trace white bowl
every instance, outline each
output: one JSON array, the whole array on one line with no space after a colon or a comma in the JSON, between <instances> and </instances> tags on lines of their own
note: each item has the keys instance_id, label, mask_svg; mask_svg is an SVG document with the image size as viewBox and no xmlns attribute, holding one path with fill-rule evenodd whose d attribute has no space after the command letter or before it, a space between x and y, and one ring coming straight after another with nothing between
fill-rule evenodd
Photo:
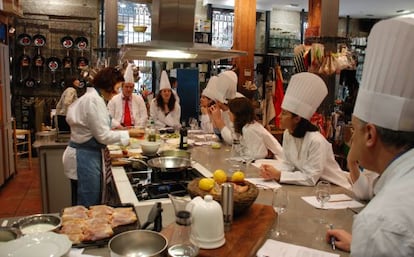
<instances>
[{"instance_id":1,"label":"white bowl","mask_svg":"<svg viewBox=\"0 0 414 257\"><path fill-rule=\"evenodd\" d=\"M161 142L159 141L154 142L145 140L140 142L141 148L144 155L152 156L156 154L161 144Z\"/></svg>"}]
</instances>

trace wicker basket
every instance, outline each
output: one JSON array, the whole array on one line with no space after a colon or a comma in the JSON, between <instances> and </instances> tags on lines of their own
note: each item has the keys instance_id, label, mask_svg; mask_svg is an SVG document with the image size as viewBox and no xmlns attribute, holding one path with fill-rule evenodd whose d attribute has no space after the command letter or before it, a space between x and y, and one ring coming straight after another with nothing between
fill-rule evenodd
<instances>
[{"instance_id":1,"label":"wicker basket","mask_svg":"<svg viewBox=\"0 0 414 257\"><path fill-rule=\"evenodd\" d=\"M242 182L248 186L248 191L241 193L234 193L234 216L237 216L247 211L257 198L259 191L257 186L247 181ZM221 198L221 194L212 194L203 190L198 187L199 180L202 178L197 178L188 183L187 189L189 193L192 198L199 196L203 197L208 194L211 194L213 197L213 199L220 203Z\"/></svg>"}]
</instances>

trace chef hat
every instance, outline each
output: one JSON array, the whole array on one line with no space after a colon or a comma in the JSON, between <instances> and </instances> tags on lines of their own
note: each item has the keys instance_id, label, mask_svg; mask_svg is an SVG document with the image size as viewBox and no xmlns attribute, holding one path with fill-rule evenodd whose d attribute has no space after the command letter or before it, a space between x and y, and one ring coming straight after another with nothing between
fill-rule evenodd
<instances>
[{"instance_id":1,"label":"chef hat","mask_svg":"<svg viewBox=\"0 0 414 257\"><path fill-rule=\"evenodd\" d=\"M218 76L212 76L209 80L207 85L205 89L202 91L202 95L207 97L213 100L216 98L217 92L217 88L216 83L218 78L216 77Z\"/></svg>"},{"instance_id":2,"label":"chef hat","mask_svg":"<svg viewBox=\"0 0 414 257\"><path fill-rule=\"evenodd\" d=\"M134 83L135 81L134 82L133 67L133 63L128 63L127 67L124 73L124 79L126 83Z\"/></svg>"},{"instance_id":3,"label":"chef hat","mask_svg":"<svg viewBox=\"0 0 414 257\"><path fill-rule=\"evenodd\" d=\"M306 72L302 72L292 76L289 83L285 94L283 100L281 107L283 109L296 114L310 121L310 119L326 96L328 92L327 88L323 80L318 76L312 73Z\"/></svg>"},{"instance_id":4,"label":"chef hat","mask_svg":"<svg viewBox=\"0 0 414 257\"><path fill-rule=\"evenodd\" d=\"M161 74L160 83L160 90L166 89L170 89L171 91L171 85L169 81L169 78L166 71L164 69Z\"/></svg>"},{"instance_id":5,"label":"chef hat","mask_svg":"<svg viewBox=\"0 0 414 257\"><path fill-rule=\"evenodd\" d=\"M218 75L217 86L217 93L218 91L217 99L214 99L226 104L228 99L232 99L236 97L237 87L237 80L238 82L237 74L233 71L228 70L223 72Z\"/></svg>"},{"instance_id":6,"label":"chef hat","mask_svg":"<svg viewBox=\"0 0 414 257\"><path fill-rule=\"evenodd\" d=\"M375 124L381 127L397 131L403 131L414 132L414 74L412 69L412 65L414 58L414 18L394 18L381 21L374 25L368 38L368 42L361 83L355 105L354 115L362 120Z\"/></svg>"}]
</instances>

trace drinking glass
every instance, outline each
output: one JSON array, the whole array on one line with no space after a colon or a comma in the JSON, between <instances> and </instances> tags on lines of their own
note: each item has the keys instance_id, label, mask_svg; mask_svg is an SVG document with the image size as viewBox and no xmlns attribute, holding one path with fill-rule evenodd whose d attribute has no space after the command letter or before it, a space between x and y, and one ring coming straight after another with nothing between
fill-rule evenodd
<instances>
[{"instance_id":1,"label":"drinking glass","mask_svg":"<svg viewBox=\"0 0 414 257\"><path fill-rule=\"evenodd\" d=\"M274 209L277 214L277 226L275 231L274 229L273 235L274 237L278 237L282 235L286 234L286 231L281 232L280 227L280 215L286 212L288 204L288 196L287 191L281 188L280 188L273 190L273 196L272 205Z\"/></svg>"},{"instance_id":2,"label":"drinking glass","mask_svg":"<svg viewBox=\"0 0 414 257\"><path fill-rule=\"evenodd\" d=\"M324 208L324 204L329 201L330 197L330 183L327 181L319 181L316 186L315 189L315 193L317 201L321 203L320 208L323 212ZM319 220L319 223L326 223L325 219L322 214Z\"/></svg>"}]
</instances>

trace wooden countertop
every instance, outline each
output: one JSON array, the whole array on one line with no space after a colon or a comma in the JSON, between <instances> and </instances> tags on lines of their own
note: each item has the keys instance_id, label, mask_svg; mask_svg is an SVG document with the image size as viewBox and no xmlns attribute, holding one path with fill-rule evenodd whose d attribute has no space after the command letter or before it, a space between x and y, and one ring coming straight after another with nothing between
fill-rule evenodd
<instances>
[{"instance_id":1,"label":"wooden countertop","mask_svg":"<svg viewBox=\"0 0 414 257\"><path fill-rule=\"evenodd\" d=\"M255 256L258 250L267 238L267 235L275 220L276 214L271 206L259 204L253 204L247 212L241 216L235 218L230 231L225 232L226 243L221 248L207 250L201 249L198 256L203 257L225 257L229 256L236 257L246 257ZM163 229L162 233L169 239L172 235L174 224L172 224Z\"/></svg>"}]
</instances>

